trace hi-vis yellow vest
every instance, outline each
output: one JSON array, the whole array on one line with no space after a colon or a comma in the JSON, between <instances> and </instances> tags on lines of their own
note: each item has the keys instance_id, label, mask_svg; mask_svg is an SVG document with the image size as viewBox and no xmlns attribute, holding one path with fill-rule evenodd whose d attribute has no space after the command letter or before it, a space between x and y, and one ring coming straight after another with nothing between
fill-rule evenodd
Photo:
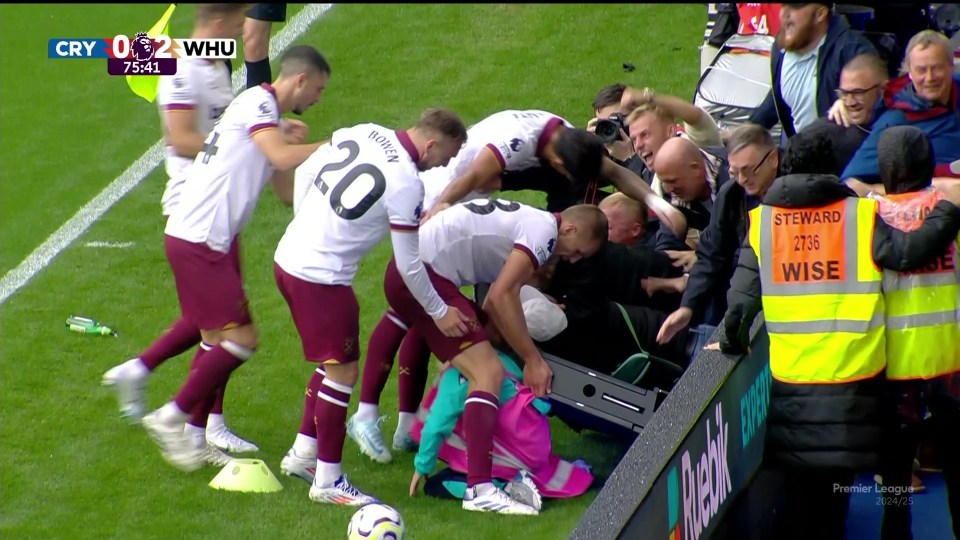
<instances>
[{"instance_id":1,"label":"hi-vis yellow vest","mask_svg":"<svg viewBox=\"0 0 960 540\"><path fill-rule=\"evenodd\" d=\"M928 266L909 273L900 273L888 270L884 271L883 288L886 305L887 356L888 360L887 375L888 379L928 379L960 370L960 268L957 257L957 243L953 243ZM922 192L887 196L879 200L879 212L886 222L902 230L909 231L918 228L925 216L942 197L938 192L929 190Z\"/></svg>"},{"instance_id":2,"label":"hi-vis yellow vest","mask_svg":"<svg viewBox=\"0 0 960 540\"><path fill-rule=\"evenodd\" d=\"M872 243L877 206L875 201L850 197L822 207L810 208L784 208L762 205L750 212L749 242L759 262L763 310L770 341L770 362L772 377L787 383L843 383L869 378L881 372L886 365L884 319L884 301L881 290L882 273L872 258Z\"/></svg>"}]
</instances>

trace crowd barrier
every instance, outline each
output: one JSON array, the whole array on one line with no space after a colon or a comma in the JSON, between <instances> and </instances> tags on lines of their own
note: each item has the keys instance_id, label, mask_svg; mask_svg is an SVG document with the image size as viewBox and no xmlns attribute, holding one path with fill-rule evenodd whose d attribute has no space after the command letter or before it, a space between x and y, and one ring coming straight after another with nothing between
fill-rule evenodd
<instances>
[{"instance_id":1,"label":"crowd barrier","mask_svg":"<svg viewBox=\"0 0 960 540\"><path fill-rule=\"evenodd\" d=\"M570 536L572 540L642 539L661 540L697 540L709 538L762 538L771 525L773 505L779 494L778 479L766 473L760 475L771 378L768 359L769 341L761 314L752 328L750 353L738 358L725 355L717 351L701 351L670 393L644 426Z\"/></svg>"}]
</instances>

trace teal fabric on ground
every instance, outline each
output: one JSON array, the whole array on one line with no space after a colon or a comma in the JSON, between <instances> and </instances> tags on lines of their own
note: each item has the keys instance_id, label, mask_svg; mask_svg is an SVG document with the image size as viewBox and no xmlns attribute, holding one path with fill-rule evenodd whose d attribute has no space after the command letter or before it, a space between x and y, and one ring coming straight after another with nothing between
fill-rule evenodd
<instances>
[{"instance_id":1,"label":"teal fabric on ground","mask_svg":"<svg viewBox=\"0 0 960 540\"><path fill-rule=\"evenodd\" d=\"M467 484L464 475L464 480L445 480L443 483L444 488L454 497L458 499L462 499L466 490ZM499 479L493 479L493 482L497 487L502 489L507 483Z\"/></svg>"},{"instance_id":2,"label":"teal fabric on ground","mask_svg":"<svg viewBox=\"0 0 960 540\"><path fill-rule=\"evenodd\" d=\"M450 367L443 374L437 388L437 395L430 408L430 412L422 431L420 447L414 459L415 469L422 474L428 474L433 471L442 442L452 433L456 424L463 412L468 393L468 382L456 368ZM508 377L505 377L501 386L499 401L504 403L515 397L518 391L516 382ZM502 352L497 353L507 371L522 381L523 373L514 360ZM533 402L533 406L542 414L546 415L550 410L550 403L537 397Z\"/></svg>"}]
</instances>

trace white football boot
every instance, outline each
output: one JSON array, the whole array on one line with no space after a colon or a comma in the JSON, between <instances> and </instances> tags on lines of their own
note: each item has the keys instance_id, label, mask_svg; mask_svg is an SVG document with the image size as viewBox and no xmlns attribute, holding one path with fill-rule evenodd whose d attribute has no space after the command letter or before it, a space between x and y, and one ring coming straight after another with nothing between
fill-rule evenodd
<instances>
[{"instance_id":1,"label":"white football boot","mask_svg":"<svg viewBox=\"0 0 960 540\"><path fill-rule=\"evenodd\" d=\"M542 511L542 497L536 485L526 470L521 470L514 479L507 483L503 489L510 497L535 509L538 511Z\"/></svg>"},{"instance_id":2,"label":"white football boot","mask_svg":"<svg viewBox=\"0 0 960 540\"><path fill-rule=\"evenodd\" d=\"M381 427L387 416L380 416L376 421L368 421L360 420L356 413L347 422L347 435L356 442L360 447L361 452L369 457L373 460L380 463L389 463L392 459L391 453L387 447L381 429Z\"/></svg>"},{"instance_id":3,"label":"white football boot","mask_svg":"<svg viewBox=\"0 0 960 540\"><path fill-rule=\"evenodd\" d=\"M184 434L184 423L174 424L164 422L160 417L158 410L144 416L141 422L148 433L160 447L164 459L173 466L183 471L190 472L200 468L204 462L204 451L196 446L190 436Z\"/></svg>"},{"instance_id":4,"label":"white football boot","mask_svg":"<svg viewBox=\"0 0 960 540\"><path fill-rule=\"evenodd\" d=\"M133 359L113 367L103 374L101 385L110 387L115 391L118 402L121 417L125 418L131 423L135 424L140 422L145 412L144 388L149 377L149 370L142 374L132 366L132 362L139 362L139 359Z\"/></svg>"},{"instance_id":5,"label":"white football boot","mask_svg":"<svg viewBox=\"0 0 960 540\"><path fill-rule=\"evenodd\" d=\"M488 489L486 493L479 494L476 486L468 488L465 492L462 504L462 508L469 511L488 512L510 515L538 515L540 511L528 505L513 499L502 490L498 488Z\"/></svg>"},{"instance_id":6,"label":"white football boot","mask_svg":"<svg viewBox=\"0 0 960 540\"><path fill-rule=\"evenodd\" d=\"M326 503L351 506L362 506L379 502L376 498L364 493L349 483L346 475L341 475L333 485L328 487L321 487L317 485L315 479L309 492L309 496L310 500L320 503Z\"/></svg>"},{"instance_id":7,"label":"white football boot","mask_svg":"<svg viewBox=\"0 0 960 540\"><path fill-rule=\"evenodd\" d=\"M240 437L234 433L224 424L222 424L215 428L210 428L209 423L206 432L206 439L209 444L223 451L233 453L250 453L260 451L257 445Z\"/></svg>"},{"instance_id":8,"label":"white football boot","mask_svg":"<svg viewBox=\"0 0 960 540\"><path fill-rule=\"evenodd\" d=\"M295 449L291 448L286 454L281 462L281 472L285 475L302 479L307 482L313 484L316 473L317 460L315 456L309 457L305 457L298 454Z\"/></svg>"}]
</instances>

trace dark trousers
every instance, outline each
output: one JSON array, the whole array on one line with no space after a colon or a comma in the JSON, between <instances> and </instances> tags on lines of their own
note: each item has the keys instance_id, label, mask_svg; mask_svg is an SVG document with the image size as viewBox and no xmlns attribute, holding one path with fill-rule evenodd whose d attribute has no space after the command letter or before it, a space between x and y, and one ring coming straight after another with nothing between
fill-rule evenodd
<instances>
[{"instance_id":1,"label":"dark trousers","mask_svg":"<svg viewBox=\"0 0 960 540\"><path fill-rule=\"evenodd\" d=\"M908 490L911 485L912 468L920 437L922 419L927 408L931 414L929 421L931 435L942 466L947 492L948 504L953 524L954 538L960 538L960 404L956 397L958 393L954 387L960 380L960 375L951 375L928 381L891 381L890 386L896 411L884 453L884 461L881 471L885 492L883 500L892 502L885 505L881 533L881 540L912 540L911 519L912 496Z\"/></svg>"},{"instance_id":2,"label":"dark trousers","mask_svg":"<svg viewBox=\"0 0 960 540\"><path fill-rule=\"evenodd\" d=\"M810 469L792 469L784 472L784 501L777 521L775 538L785 540L845 540L846 521L850 496L849 487L853 484L854 476L853 472Z\"/></svg>"}]
</instances>

